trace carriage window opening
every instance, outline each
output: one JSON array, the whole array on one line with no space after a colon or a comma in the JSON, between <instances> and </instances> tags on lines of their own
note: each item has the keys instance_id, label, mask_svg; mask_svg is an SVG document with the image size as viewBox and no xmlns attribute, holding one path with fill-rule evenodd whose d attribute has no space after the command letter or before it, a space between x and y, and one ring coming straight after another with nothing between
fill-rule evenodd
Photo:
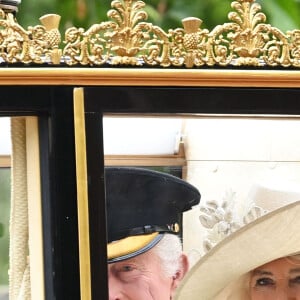
<instances>
[{"instance_id":1,"label":"carriage window opening","mask_svg":"<svg viewBox=\"0 0 300 300\"><path fill-rule=\"evenodd\" d=\"M9 257L9 229L10 207L11 174L10 165L10 155L11 151L10 132L10 122L9 118L2 117L0 120L0 299L8 299L8 279Z\"/></svg>"},{"instance_id":2,"label":"carriage window opening","mask_svg":"<svg viewBox=\"0 0 300 300\"><path fill-rule=\"evenodd\" d=\"M201 197L200 206L204 206L209 201L215 201L220 207L225 200L235 209L246 211L249 199L248 195L252 186L256 183L283 179L288 182L300 184L300 154L296 150L300 144L300 140L297 132L300 128L300 116L266 116L262 115L250 116L187 115L173 117L173 132L165 133L166 135L175 137L175 131L180 132L180 144L184 146L184 161L181 167L168 165L169 170L180 169L184 173L183 178L200 189ZM126 117L114 117L110 120L104 119L104 145L106 160L106 165L133 166L140 166L160 169L162 167L154 164L160 159L153 159L153 165L140 163L141 158L146 160L145 152L150 149L149 140L152 140L151 146L157 155L163 146L158 136L164 130L164 125L158 125L158 129L150 124L148 129L144 123L148 116L139 118L134 117L129 121L134 124L130 129L126 128ZM204 231L208 229L204 227L199 218L201 214L200 209L196 207L185 215L183 221L183 242L185 251L193 255L196 248L195 260L204 253ZM158 117L153 119L153 124L158 124L162 120ZM168 153L174 157L176 154ZM165 119L162 114L161 119Z\"/></svg>"},{"instance_id":3,"label":"carriage window opening","mask_svg":"<svg viewBox=\"0 0 300 300\"><path fill-rule=\"evenodd\" d=\"M41 207L40 179L38 134L37 117L27 117L20 116L9 118L0 117L0 138L1 142L0 151L0 299L7 300L7 297L25 299L29 293L32 299L43 299L43 276L38 275L43 273ZM36 287L33 291L31 285Z\"/></svg>"},{"instance_id":4,"label":"carriage window opening","mask_svg":"<svg viewBox=\"0 0 300 300\"><path fill-rule=\"evenodd\" d=\"M0 298L7 299L4 298L8 291L8 264L9 258L8 260L9 242L9 225L10 203L10 168L1 167L0 170L0 214Z\"/></svg>"}]
</instances>

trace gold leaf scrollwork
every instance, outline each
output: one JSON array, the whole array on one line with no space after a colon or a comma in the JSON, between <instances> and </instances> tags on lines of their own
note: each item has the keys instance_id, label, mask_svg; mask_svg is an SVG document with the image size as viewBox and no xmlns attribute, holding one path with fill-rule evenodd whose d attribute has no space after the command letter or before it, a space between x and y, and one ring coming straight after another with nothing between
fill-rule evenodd
<instances>
[{"instance_id":1,"label":"gold leaf scrollwork","mask_svg":"<svg viewBox=\"0 0 300 300\"><path fill-rule=\"evenodd\" d=\"M22 62L26 63L30 61L29 52L30 45L30 41L27 33L15 20L14 16L10 13L6 14L3 10L0 10L0 41L1 57L3 61L11 63Z\"/></svg>"},{"instance_id":2,"label":"gold leaf scrollwork","mask_svg":"<svg viewBox=\"0 0 300 300\"><path fill-rule=\"evenodd\" d=\"M228 17L232 22L214 28L210 35L210 56L209 65L216 64L223 66L231 64L239 66L245 65L248 66L261 66L266 64L270 66L275 66L279 65L288 66L289 64L288 56L287 39L281 31L264 22L266 21L266 16L260 12L261 6L251 0L245 1L241 0L232 2L232 7L236 11L229 13Z\"/></svg>"},{"instance_id":3,"label":"gold leaf scrollwork","mask_svg":"<svg viewBox=\"0 0 300 300\"><path fill-rule=\"evenodd\" d=\"M69 57L66 62L71 65L79 63L86 64L94 64L98 65L106 63L113 65L130 65L137 66L143 64L169 66L168 54L169 44L168 35L160 28L144 21L147 19L147 13L141 10L146 5L141 1L123 1L116 0L111 3L113 9L108 12L108 17L114 20L92 25L85 33L83 29L70 28L66 31L65 40L66 46L64 50L64 55Z\"/></svg>"},{"instance_id":4,"label":"gold leaf scrollwork","mask_svg":"<svg viewBox=\"0 0 300 300\"><path fill-rule=\"evenodd\" d=\"M140 0L113 0L110 9L107 14L109 20L91 25L88 29L72 27L67 29L64 33L64 39L61 43L61 35L58 30L60 15L47 15L40 18L41 25L30 26L27 30L20 26L12 13L0 10L0 53L1 63L46 64L66 64L71 66L81 65L100 66L105 64L113 66L117 65L167 67L171 66L188 68L206 66L248 66L259 67L263 66L276 67L300 67L300 29L295 29L284 33L266 22L266 16L261 10L261 6L253 0L234 0L231 5L233 11L228 14L229 22L217 26L210 31L206 29L201 29L202 20L195 17L189 17L182 20L183 28L170 29L166 32L160 27L147 22L147 14L144 10L146 4Z\"/></svg>"},{"instance_id":5,"label":"gold leaf scrollwork","mask_svg":"<svg viewBox=\"0 0 300 300\"><path fill-rule=\"evenodd\" d=\"M289 48L291 58L291 62L292 66L296 67L300 67L300 30L296 29L298 30L289 31L287 32L287 36L289 41L289 45L290 49Z\"/></svg>"},{"instance_id":6,"label":"gold leaf scrollwork","mask_svg":"<svg viewBox=\"0 0 300 300\"><path fill-rule=\"evenodd\" d=\"M41 20L46 26L40 25L30 27L26 30L18 24L13 14L11 13L6 13L2 10L0 10L0 54L3 62L12 63L18 63L20 62L25 64L34 63L46 63L44 62L59 64L60 62L60 54L61 50L59 50L60 36L58 29L59 21L60 17L57 15L47 15Z\"/></svg>"}]
</instances>

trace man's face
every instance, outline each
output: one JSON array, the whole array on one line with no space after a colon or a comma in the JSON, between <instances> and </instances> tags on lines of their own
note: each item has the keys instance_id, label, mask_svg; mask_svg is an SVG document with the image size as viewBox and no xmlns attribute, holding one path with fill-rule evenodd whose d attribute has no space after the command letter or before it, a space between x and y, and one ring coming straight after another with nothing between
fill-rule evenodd
<instances>
[{"instance_id":1,"label":"man's face","mask_svg":"<svg viewBox=\"0 0 300 300\"><path fill-rule=\"evenodd\" d=\"M169 300L175 289L177 284L176 281L176 276L167 278L161 268L161 263L159 259L152 249L147 252L130 259L120 262L113 263L108 265L109 293L109 300L155 300Z\"/></svg>"}]
</instances>

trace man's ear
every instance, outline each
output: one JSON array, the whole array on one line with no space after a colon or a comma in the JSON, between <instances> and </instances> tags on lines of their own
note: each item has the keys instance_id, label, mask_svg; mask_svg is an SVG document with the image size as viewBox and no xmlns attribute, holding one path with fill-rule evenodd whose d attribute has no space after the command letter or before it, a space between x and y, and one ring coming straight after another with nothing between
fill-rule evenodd
<instances>
[{"instance_id":1,"label":"man's ear","mask_svg":"<svg viewBox=\"0 0 300 300\"><path fill-rule=\"evenodd\" d=\"M188 271L189 269L189 263L187 255L183 254L181 254L180 261L181 261L179 270L176 273L173 277L172 287L172 291L175 292L176 289L180 282L184 277Z\"/></svg>"}]
</instances>

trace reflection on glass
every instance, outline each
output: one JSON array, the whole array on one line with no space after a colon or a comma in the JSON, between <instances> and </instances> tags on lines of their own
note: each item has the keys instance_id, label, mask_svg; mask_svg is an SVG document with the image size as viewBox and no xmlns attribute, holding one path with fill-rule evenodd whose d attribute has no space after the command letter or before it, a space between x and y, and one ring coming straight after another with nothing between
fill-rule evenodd
<instances>
[{"instance_id":1,"label":"reflection on glass","mask_svg":"<svg viewBox=\"0 0 300 300\"><path fill-rule=\"evenodd\" d=\"M10 192L11 186L10 155L11 151L10 128L10 118L6 117L1 117L0 120L0 299L4 300L8 299L8 280L9 258L9 229L10 207Z\"/></svg>"},{"instance_id":2,"label":"reflection on glass","mask_svg":"<svg viewBox=\"0 0 300 300\"><path fill-rule=\"evenodd\" d=\"M11 153L11 148L10 129L10 118L6 117L0 117L0 155L7 155Z\"/></svg>"},{"instance_id":3,"label":"reflection on glass","mask_svg":"<svg viewBox=\"0 0 300 300\"><path fill-rule=\"evenodd\" d=\"M121 154L126 155L156 155L173 154L178 151L178 144L182 129L182 120L174 118L136 117L104 117L103 121L104 133L104 150L105 154L113 155L117 155Z\"/></svg>"},{"instance_id":4,"label":"reflection on glass","mask_svg":"<svg viewBox=\"0 0 300 300\"><path fill-rule=\"evenodd\" d=\"M9 254L8 256L9 246L9 226L10 204L10 168L0 168L0 300L8 299L7 295L8 291L8 261Z\"/></svg>"}]
</instances>

